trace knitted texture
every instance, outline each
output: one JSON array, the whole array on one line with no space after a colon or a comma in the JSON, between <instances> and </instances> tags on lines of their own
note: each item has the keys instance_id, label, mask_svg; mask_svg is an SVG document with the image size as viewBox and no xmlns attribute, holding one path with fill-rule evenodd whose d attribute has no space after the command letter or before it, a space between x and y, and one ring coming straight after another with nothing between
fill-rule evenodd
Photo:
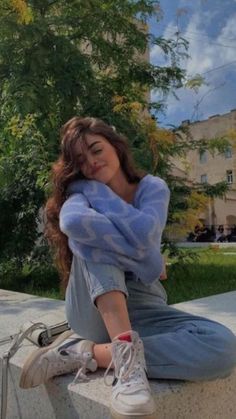
<instances>
[{"instance_id":1,"label":"knitted texture","mask_svg":"<svg viewBox=\"0 0 236 419\"><path fill-rule=\"evenodd\" d=\"M79 180L72 183L68 189L68 198L62 206L60 214L60 230L68 236L70 249L74 255L89 261L114 265L125 271L132 271L143 283L151 283L161 274L163 262L160 250L161 236L166 223L169 198L169 190L166 184L161 178L147 175L139 182L132 205L127 203L112 191L106 184L93 180Z\"/></svg>"}]
</instances>

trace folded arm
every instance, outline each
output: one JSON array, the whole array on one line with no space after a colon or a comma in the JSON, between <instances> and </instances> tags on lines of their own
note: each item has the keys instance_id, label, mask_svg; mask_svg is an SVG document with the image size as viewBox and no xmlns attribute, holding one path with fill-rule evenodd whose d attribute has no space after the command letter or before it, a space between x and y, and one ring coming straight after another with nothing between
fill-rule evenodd
<instances>
[{"instance_id":1,"label":"folded arm","mask_svg":"<svg viewBox=\"0 0 236 419\"><path fill-rule=\"evenodd\" d=\"M104 215L91 208L88 201L84 195L79 193L77 193L70 196L63 205L60 212L60 228L63 233L67 235L69 239L77 242L78 246L85 244L88 252L88 246L91 250L98 249L105 251L112 252L117 255L124 255L135 260L141 260L144 256L144 251L138 249L131 245L111 221Z\"/></svg>"},{"instance_id":2,"label":"folded arm","mask_svg":"<svg viewBox=\"0 0 236 419\"><path fill-rule=\"evenodd\" d=\"M160 178L149 175L142 180L137 193L136 199L138 202L138 208L132 205L127 203L117 195L107 186L101 182L84 180L74 182L70 187L70 191L75 192L80 192L86 196L92 208L101 214L105 214L106 216L129 243L134 246L140 249L146 249L150 247L157 236L161 236L163 230L166 222L169 199L169 190L165 182Z\"/></svg>"},{"instance_id":3,"label":"folded arm","mask_svg":"<svg viewBox=\"0 0 236 419\"><path fill-rule=\"evenodd\" d=\"M76 255L88 261L99 263L110 264L116 266L124 271L131 271L142 281L147 284L152 282L159 277L162 271L163 267L163 260L162 256L160 252L160 246L151 248L145 255L144 259L138 261L130 257L126 254L122 254L116 253L110 250L104 250L101 248L97 248L80 243L73 239L69 239L69 245L74 255Z\"/></svg>"}]
</instances>

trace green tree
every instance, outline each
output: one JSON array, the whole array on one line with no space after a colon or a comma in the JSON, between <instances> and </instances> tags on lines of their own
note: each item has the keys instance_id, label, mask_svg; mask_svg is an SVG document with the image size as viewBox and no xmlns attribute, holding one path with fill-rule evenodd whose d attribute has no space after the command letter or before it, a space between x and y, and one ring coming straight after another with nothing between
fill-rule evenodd
<instances>
[{"instance_id":1,"label":"green tree","mask_svg":"<svg viewBox=\"0 0 236 419\"><path fill-rule=\"evenodd\" d=\"M0 246L1 258L12 257L22 260L31 253L39 234L37 227L38 212L45 199L45 191L50 164L58 155L58 135L60 126L69 118L76 114L100 117L115 126L130 138L132 146L137 152L137 158L143 148L147 151L147 159L142 165L150 168L150 164L145 131L140 129L140 124L137 118L132 117L132 112L117 112L117 97L130 105L137 103L141 112L153 106L159 108L160 104L149 104L147 92L151 89L159 89L166 93L171 89L181 86L184 73L178 66L178 54L174 52L177 46L174 41L157 38L150 34L147 25L148 20L152 15L159 19L159 2L150 0L141 1L129 0L93 0L86 2L79 0L68 2L64 0L30 0L2 0L0 7L0 82L1 107L0 114ZM171 60L171 64L161 68L150 64L146 59L145 54L150 43L156 43Z\"/></svg>"},{"instance_id":2,"label":"green tree","mask_svg":"<svg viewBox=\"0 0 236 419\"><path fill-rule=\"evenodd\" d=\"M45 163L48 159L44 138L36 128L33 115L27 115L22 122L19 117L12 117L0 135L0 189L1 193L0 202L0 261L12 257L22 261L25 255L30 253L38 236L37 227L39 223L39 208L42 203L44 196L40 181L47 175L45 171Z\"/></svg>"},{"instance_id":3,"label":"green tree","mask_svg":"<svg viewBox=\"0 0 236 419\"><path fill-rule=\"evenodd\" d=\"M1 99L0 120L0 261L12 260L20 266L35 255L35 246L41 234L38 229L39 211L44 202L48 184L48 175L51 163L56 159L59 147L58 136L61 125L74 115L100 117L127 135L139 164L144 168L167 179L173 191L169 221L173 224L179 220L182 212L189 208L196 209L196 196L191 196L191 191L184 182L171 177L171 157L183 154L192 145L186 140L177 140L176 134L160 129L149 112L160 111L163 106L162 102L149 103L149 93L152 88L166 94L186 84L185 74L179 65L179 58L186 53L187 45L182 38L175 40L156 37L150 33L147 24L149 18L160 19L160 1L146 0L74 0L69 2L65 0L2 0L0 6L0 95ZM150 64L147 59L148 48L154 44L158 45L167 58L167 65L161 67Z\"/></svg>"}]
</instances>

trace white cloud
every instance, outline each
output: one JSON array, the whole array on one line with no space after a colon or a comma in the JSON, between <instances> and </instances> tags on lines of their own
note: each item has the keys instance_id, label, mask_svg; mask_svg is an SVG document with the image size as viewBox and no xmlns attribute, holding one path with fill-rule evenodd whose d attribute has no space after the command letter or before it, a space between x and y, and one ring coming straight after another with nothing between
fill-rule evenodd
<instances>
[{"instance_id":1,"label":"white cloud","mask_svg":"<svg viewBox=\"0 0 236 419\"><path fill-rule=\"evenodd\" d=\"M230 17L228 19L217 37L213 39L209 36L206 29L201 29L202 22L205 18L205 14L195 13L191 19L183 35L185 37L189 40L189 53L192 58L187 61L186 66L187 72L191 74L196 73L202 73L218 66L223 65L235 60L236 54L236 48L235 43L229 41L236 38L236 27L235 23L236 19L236 13Z\"/></svg>"},{"instance_id":2,"label":"white cloud","mask_svg":"<svg viewBox=\"0 0 236 419\"><path fill-rule=\"evenodd\" d=\"M167 61L168 62L162 50L158 45L155 45L151 48L150 53L150 59L152 63L155 63L155 65L163 66L167 65Z\"/></svg>"},{"instance_id":3,"label":"white cloud","mask_svg":"<svg viewBox=\"0 0 236 419\"><path fill-rule=\"evenodd\" d=\"M222 29L221 31L220 38L226 38L230 40L232 39L235 40L236 28L236 23L235 25L236 19L236 12L234 15L229 18L226 24ZM235 46L235 42L234 45L232 46ZM236 3L236 0L235 1Z\"/></svg>"},{"instance_id":4,"label":"white cloud","mask_svg":"<svg viewBox=\"0 0 236 419\"><path fill-rule=\"evenodd\" d=\"M227 74L234 69L233 65L226 66L220 70L210 71L211 70L229 63L236 60L236 49L235 42L229 40L236 37L236 13L229 17L220 31L217 37L213 38L209 37L209 31L203 28L203 22L207 16L210 22L211 16L211 12L201 13L199 11L192 15L186 28L183 34L189 41L189 54L191 58L182 62L182 66L187 70L187 74L192 76L197 73L201 74L209 71L205 76L209 85L201 87L197 95L185 89L178 90L179 101L169 97L167 115L169 121L173 117L174 119L178 114L179 122L183 119L191 119L191 117L202 119L216 113L224 113L235 107L235 98L233 94L232 82L227 78ZM176 32L176 26L172 21L165 30L164 37L168 37ZM225 47L232 45L233 48ZM152 55L156 59L155 54Z\"/></svg>"},{"instance_id":5,"label":"white cloud","mask_svg":"<svg viewBox=\"0 0 236 419\"><path fill-rule=\"evenodd\" d=\"M167 65L168 61L168 57L164 54L163 50L157 45L153 45L150 51L150 56L151 62L155 63L157 65ZM174 38L173 37L177 29L173 24L171 21L167 26L163 34L162 33L162 37L166 39L170 38Z\"/></svg>"}]
</instances>

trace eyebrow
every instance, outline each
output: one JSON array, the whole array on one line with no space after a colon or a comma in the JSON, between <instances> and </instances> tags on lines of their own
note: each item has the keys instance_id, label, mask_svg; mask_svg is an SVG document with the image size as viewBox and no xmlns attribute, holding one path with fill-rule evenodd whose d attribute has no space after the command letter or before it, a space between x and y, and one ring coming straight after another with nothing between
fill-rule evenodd
<instances>
[{"instance_id":1,"label":"eyebrow","mask_svg":"<svg viewBox=\"0 0 236 419\"><path fill-rule=\"evenodd\" d=\"M96 140L98 141L95 141L87 147L89 151L94 145L95 145L101 142L102 141ZM82 155L82 153L80 153L76 156L79 157L83 156Z\"/></svg>"}]
</instances>

